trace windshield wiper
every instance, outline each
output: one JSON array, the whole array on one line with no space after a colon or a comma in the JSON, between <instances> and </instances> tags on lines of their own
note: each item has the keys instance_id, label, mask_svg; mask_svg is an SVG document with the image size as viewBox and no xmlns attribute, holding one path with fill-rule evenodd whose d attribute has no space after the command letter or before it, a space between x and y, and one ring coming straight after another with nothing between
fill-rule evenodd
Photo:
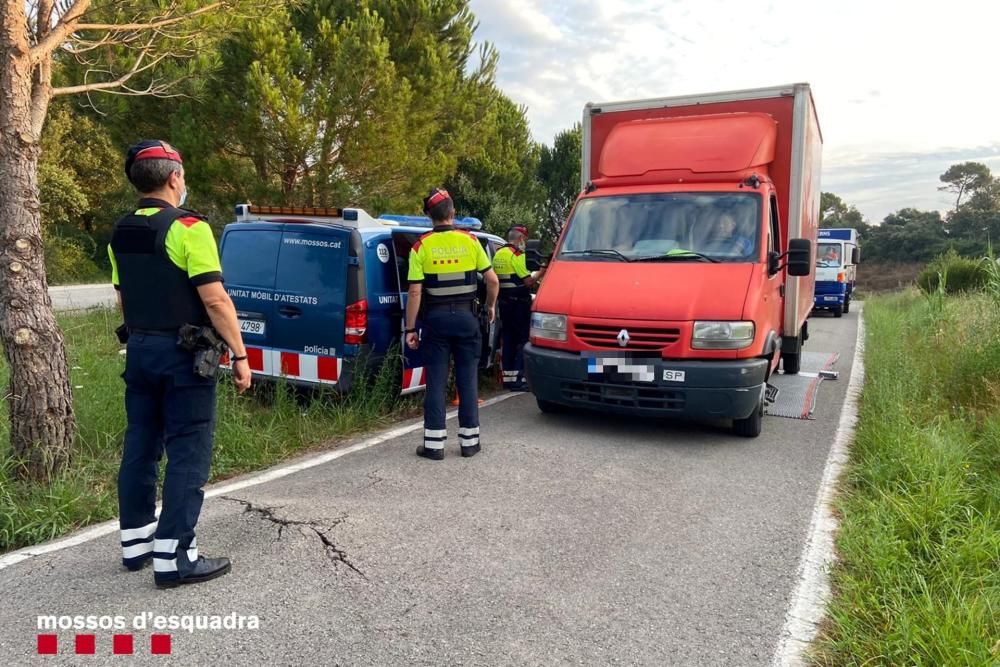
<instances>
[{"instance_id":1,"label":"windshield wiper","mask_svg":"<svg viewBox=\"0 0 1000 667\"><path fill-rule=\"evenodd\" d=\"M560 257L569 256L591 255L613 257L620 259L621 261L628 262L634 261L616 250L612 249L587 249L589 250L569 251L560 252Z\"/></svg>"},{"instance_id":2,"label":"windshield wiper","mask_svg":"<svg viewBox=\"0 0 1000 667\"><path fill-rule=\"evenodd\" d=\"M662 255L641 257L630 260L636 262L658 262L681 261L698 261L716 263L720 263L719 259L711 257L692 251L684 251L670 254Z\"/></svg>"}]
</instances>

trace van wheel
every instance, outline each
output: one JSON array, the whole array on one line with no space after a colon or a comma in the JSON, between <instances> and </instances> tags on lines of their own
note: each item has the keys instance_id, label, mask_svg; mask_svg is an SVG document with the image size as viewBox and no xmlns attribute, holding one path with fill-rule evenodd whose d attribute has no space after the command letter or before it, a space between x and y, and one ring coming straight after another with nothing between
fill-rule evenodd
<instances>
[{"instance_id":1,"label":"van wheel","mask_svg":"<svg viewBox=\"0 0 1000 667\"><path fill-rule=\"evenodd\" d=\"M800 370L801 353L782 353L782 369L785 374L797 374Z\"/></svg>"},{"instance_id":2,"label":"van wheel","mask_svg":"<svg viewBox=\"0 0 1000 667\"><path fill-rule=\"evenodd\" d=\"M765 407L764 394L762 391L758 406L750 416L744 419L739 419L733 420L732 431L739 436L749 438L755 438L760 435L762 428L762 421Z\"/></svg>"},{"instance_id":3,"label":"van wheel","mask_svg":"<svg viewBox=\"0 0 1000 667\"><path fill-rule=\"evenodd\" d=\"M850 299L849 297L845 299L845 300L842 312L846 314L850 312Z\"/></svg>"},{"instance_id":4,"label":"van wheel","mask_svg":"<svg viewBox=\"0 0 1000 667\"><path fill-rule=\"evenodd\" d=\"M833 314L835 318L841 318L844 312L844 307L842 306L837 306L832 309Z\"/></svg>"},{"instance_id":5,"label":"van wheel","mask_svg":"<svg viewBox=\"0 0 1000 667\"><path fill-rule=\"evenodd\" d=\"M559 404L540 399L536 399L537 405L540 411L547 414L558 414L566 412L566 408Z\"/></svg>"}]
</instances>

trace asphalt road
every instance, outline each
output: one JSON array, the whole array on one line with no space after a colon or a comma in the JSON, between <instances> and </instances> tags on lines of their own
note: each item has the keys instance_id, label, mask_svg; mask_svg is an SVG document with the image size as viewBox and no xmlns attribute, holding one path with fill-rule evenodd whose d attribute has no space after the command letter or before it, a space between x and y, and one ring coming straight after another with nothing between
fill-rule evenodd
<instances>
[{"instance_id":1,"label":"asphalt road","mask_svg":"<svg viewBox=\"0 0 1000 667\"><path fill-rule=\"evenodd\" d=\"M97 307L110 307L116 305L116 299L114 288L110 284L63 286L49 287L49 293L53 303L53 308L57 311L65 311L84 310Z\"/></svg>"},{"instance_id":2,"label":"asphalt road","mask_svg":"<svg viewBox=\"0 0 1000 667\"><path fill-rule=\"evenodd\" d=\"M292 475L207 501L198 532L201 553L231 555L234 571L217 581L168 591L154 589L151 570L129 574L120 569L116 536L109 536L0 570L0 664L113 664L110 631L96 631L97 655L82 660L72 655L73 631L59 631L60 656L36 657L38 615L120 615L130 619L146 611L159 615L257 615L259 630L173 631L171 656L149 656L149 631L135 633L135 662L163 664L497 665L522 664L766 665L772 657L791 597L813 507L846 390L857 325L855 313L838 319L820 315L812 321L811 351L841 352L840 381L822 383L814 422L766 417L762 438L738 439L720 426L611 418L599 415L546 416L538 412L530 396L519 396L483 410L483 455L463 460L453 439L444 463L414 457L419 432L398 438Z\"/></svg>"}]
</instances>

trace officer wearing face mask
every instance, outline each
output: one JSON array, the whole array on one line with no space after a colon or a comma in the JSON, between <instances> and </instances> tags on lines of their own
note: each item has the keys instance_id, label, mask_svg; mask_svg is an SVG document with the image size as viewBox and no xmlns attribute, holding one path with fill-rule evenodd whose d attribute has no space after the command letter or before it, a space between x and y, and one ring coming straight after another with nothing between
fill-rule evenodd
<instances>
[{"instance_id":1,"label":"officer wearing face mask","mask_svg":"<svg viewBox=\"0 0 1000 667\"><path fill-rule=\"evenodd\" d=\"M200 554L195 535L211 461L215 418L216 382L195 370L195 351L179 343L179 331L187 325L214 329L232 351L234 384L241 393L250 386L251 374L234 306L225 290L214 233L202 215L181 208L187 196L181 154L164 141L142 141L128 151L124 171L140 195L136 209L116 222L108 251L112 266L112 277L127 330L127 352L124 376L127 422L118 486L123 566L135 572L152 562L155 586L165 588L207 581L230 571L230 561L225 558L208 558ZM159 460L166 455L160 517L155 516Z\"/></svg>"},{"instance_id":2,"label":"officer wearing face mask","mask_svg":"<svg viewBox=\"0 0 1000 667\"><path fill-rule=\"evenodd\" d=\"M513 226L508 233L508 243L496 252L493 263L499 282L499 304L502 340L502 363L504 387L512 391L527 391L528 387L524 377L523 347L529 339L531 308L531 288L544 276L544 269L532 273L527 269L525 251L529 231L523 226Z\"/></svg>"}]
</instances>

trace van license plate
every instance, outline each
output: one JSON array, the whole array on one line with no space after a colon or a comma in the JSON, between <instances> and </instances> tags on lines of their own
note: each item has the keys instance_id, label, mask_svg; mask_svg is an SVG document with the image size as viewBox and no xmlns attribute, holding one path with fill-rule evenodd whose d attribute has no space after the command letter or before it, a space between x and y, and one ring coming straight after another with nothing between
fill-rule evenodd
<instances>
[{"instance_id":1,"label":"van license plate","mask_svg":"<svg viewBox=\"0 0 1000 667\"><path fill-rule=\"evenodd\" d=\"M686 371L668 370L663 370L662 379L665 382L676 382L681 383L685 382L686 376Z\"/></svg>"},{"instance_id":2,"label":"van license plate","mask_svg":"<svg viewBox=\"0 0 1000 667\"><path fill-rule=\"evenodd\" d=\"M257 335L264 335L266 329L264 320L251 320L239 319L241 333L247 333Z\"/></svg>"}]
</instances>

